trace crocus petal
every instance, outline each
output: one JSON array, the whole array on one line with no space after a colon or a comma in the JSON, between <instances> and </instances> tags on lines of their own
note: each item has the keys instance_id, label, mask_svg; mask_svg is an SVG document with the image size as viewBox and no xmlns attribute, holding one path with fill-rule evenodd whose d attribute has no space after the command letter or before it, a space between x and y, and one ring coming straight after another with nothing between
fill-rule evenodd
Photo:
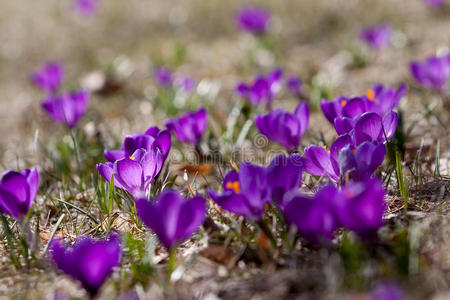
<instances>
[{"instance_id":1,"label":"crocus petal","mask_svg":"<svg viewBox=\"0 0 450 300\"><path fill-rule=\"evenodd\" d=\"M105 150L104 153L104 157L110 162L115 162L115 161L123 158L126 157L125 154L126 153L122 150Z\"/></svg>"},{"instance_id":2,"label":"crocus petal","mask_svg":"<svg viewBox=\"0 0 450 300\"><path fill-rule=\"evenodd\" d=\"M305 132L308 127L309 121L309 109L306 102L300 102L295 111L294 114L297 118L299 120L300 126L300 136L303 136Z\"/></svg>"},{"instance_id":3,"label":"crocus petal","mask_svg":"<svg viewBox=\"0 0 450 300\"><path fill-rule=\"evenodd\" d=\"M125 158L115 162L113 171L114 175L114 180L118 182L122 186L133 195L134 195L141 190L143 182L143 171L141 166L139 163L128 158Z\"/></svg>"},{"instance_id":4,"label":"crocus petal","mask_svg":"<svg viewBox=\"0 0 450 300\"><path fill-rule=\"evenodd\" d=\"M395 133L397 126L398 121L398 117L396 113L392 111L391 112L386 114L383 119L382 121L383 125L383 129L384 131L382 140L389 140ZM386 136L384 138L384 134L385 132Z\"/></svg>"},{"instance_id":5,"label":"crocus petal","mask_svg":"<svg viewBox=\"0 0 450 300\"><path fill-rule=\"evenodd\" d=\"M338 135L341 135L349 133L354 127L355 123L353 119L347 117L343 117L341 118L335 118L334 121L334 127Z\"/></svg>"},{"instance_id":6,"label":"crocus petal","mask_svg":"<svg viewBox=\"0 0 450 300\"><path fill-rule=\"evenodd\" d=\"M356 146L366 141L377 141L381 137L382 131L382 119L378 114L369 112L370 113L365 113L356 121L355 128L355 136Z\"/></svg>"}]
</instances>

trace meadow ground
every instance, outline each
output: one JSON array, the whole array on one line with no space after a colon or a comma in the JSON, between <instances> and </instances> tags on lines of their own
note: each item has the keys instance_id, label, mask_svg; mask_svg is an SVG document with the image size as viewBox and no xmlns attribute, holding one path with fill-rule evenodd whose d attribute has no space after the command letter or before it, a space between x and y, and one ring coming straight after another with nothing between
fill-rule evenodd
<instances>
[{"instance_id":1,"label":"meadow ground","mask_svg":"<svg viewBox=\"0 0 450 300\"><path fill-rule=\"evenodd\" d=\"M57 293L79 300L87 296L77 282L58 272L45 258L44 250L61 215L66 215L57 228L56 235L70 241L83 234L105 235L112 228L126 235L127 251L121 268L115 271L103 288L99 299L111 299L133 290L143 299L171 298L188 299L268 299L285 298L308 299L364 299L376 282L386 279L394 281L413 299L450 299L450 233L449 198L450 178L449 101L418 86L409 72L409 62L450 50L450 7L434 9L417 0L348 1L344 0L261 1L255 2L270 10L274 18L264 41L239 31L235 25L234 14L245 3L235 0L152 0L102 1L98 13L88 18L73 13L69 0L0 1L0 171L38 166L41 176L39 193L33 206L30 227L40 238L35 238L38 259L19 269L14 267L9 258L5 232L1 233L0 297L22 299L53 299ZM378 82L392 88L406 82L407 90L397 109L402 117L402 169L407 182L407 202L398 187L395 163L386 158L381 172L387 188L388 210L385 216L386 225L379 232L380 239L372 246L341 233L334 248L319 248L300 245L293 252L283 248L269 252L264 241L217 233L232 225L220 221L220 210L210 202L213 217L194 238L180 246L178 264L170 283L165 283L166 251L153 243L152 235L117 203L106 215L99 203L98 177L95 165L104 161L103 150L118 148L125 135L144 131L154 124L163 127L165 118L205 105L209 113L209 124L204 139L224 150L225 164L211 162L207 170L199 169L189 155L194 149L175 142L168 160L169 180L173 186L187 193L192 189L204 195L206 186L217 190L223 173L231 169L229 162L239 165L243 157L261 164L269 162L271 151L282 150L277 145L261 138L253 124L239 147L234 146L244 122L238 118L230 139L224 138L234 108L240 107L244 101L236 96L234 89L238 82L251 80L256 73L265 72L281 66L286 74L297 74L304 81L311 114L309 126L300 148L322 142L329 145L335 137L334 130L320 111L320 96L361 95ZM53 122L39 106L44 95L30 83L29 74L51 59L64 64L66 71L66 87L94 88L87 113L73 132L80 148L75 151L71 136L65 127ZM165 65L180 74L192 76L198 84L194 95L185 100L175 99L156 85L152 74L153 68ZM370 51L356 38L361 27L381 22L391 24L395 30L393 45L380 51ZM283 91L276 99L273 106L293 110L299 100ZM319 180L305 173L303 188L314 190ZM235 218L245 232L254 230L242 225L242 219ZM19 230L11 218L12 230ZM123 195L116 191L115 200Z\"/></svg>"}]
</instances>

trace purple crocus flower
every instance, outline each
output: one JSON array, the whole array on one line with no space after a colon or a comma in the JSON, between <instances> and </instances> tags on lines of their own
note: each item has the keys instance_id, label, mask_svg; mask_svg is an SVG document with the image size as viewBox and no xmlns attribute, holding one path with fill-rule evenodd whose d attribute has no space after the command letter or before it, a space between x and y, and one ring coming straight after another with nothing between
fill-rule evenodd
<instances>
[{"instance_id":1,"label":"purple crocus flower","mask_svg":"<svg viewBox=\"0 0 450 300\"><path fill-rule=\"evenodd\" d=\"M41 103L43 108L49 115L54 121L67 125L69 128L73 128L84 114L86 110L89 101L90 95L87 91L81 91L77 92L68 92L61 96L50 96Z\"/></svg>"},{"instance_id":2,"label":"purple crocus flower","mask_svg":"<svg viewBox=\"0 0 450 300\"><path fill-rule=\"evenodd\" d=\"M268 183L273 202L274 201L283 209L285 202L283 197L290 191L294 191L300 188L302 181L302 174L304 159L298 154L293 154L288 156L281 154L273 158L266 170L266 175L268 179Z\"/></svg>"},{"instance_id":3,"label":"purple crocus flower","mask_svg":"<svg viewBox=\"0 0 450 300\"><path fill-rule=\"evenodd\" d=\"M284 210L284 214L288 223L294 224L301 235L312 243L328 243L333 238L333 234L339 225L334 209L333 202L340 201L342 197L336 187L330 185L324 187L320 190L312 197L300 194L301 193L292 193L287 195L288 200Z\"/></svg>"},{"instance_id":4,"label":"purple crocus flower","mask_svg":"<svg viewBox=\"0 0 450 300\"><path fill-rule=\"evenodd\" d=\"M199 195L189 199L185 199L177 190L165 189L156 199L156 203L149 202L146 198L140 198L136 200L136 205L137 213L142 222L156 234L162 244L167 250L171 250L173 246L189 238L203 223L205 219L206 211L205 199Z\"/></svg>"},{"instance_id":5,"label":"purple crocus flower","mask_svg":"<svg viewBox=\"0 0 450 300\"><path fill-rule=\"evenodd\" d=\"M23 219L26 215L36 197L39 185L39 175L36 167L32 169L26 169L20 172L10 170L5 172L2 176L0 183L0 209L2 213L8 214L18 220Z\"/></svg>"},{"instance_id":6,"label":"purple crocus flower","mask_svg":"<svg viewBox=\"0 0 450 300\"><path fill-rule=\"evenodd\" d=\"M405 293L396 283L389 281L385 281L377 284L372 290L369 294L369 299L372 300L405 300L407 299Z\"/></svg>"},{"instance_id":7,"label":"purple crocus flower","mask_svg":"<svg viewBox=\"0 0 450 300\"><path fill-rule=\"evenodd\" d=\"M153 73L155 81L160 87L167 88L172 87L173 83L174 80L172 71L168 69L163 67L160 67L155 69Z\"/></svg>"},{"instance_id":8,"label":"purple crocus flower","mask_svg":"<svg viewBox=\"0 0 450 300\"><path fill-rule=\"evenodd\" d=\"M376 234L378 229L384 224L383 215L387 207L384 197L385 194L382 183L376 178L369 178L360 182L350 182L345 185L341 192L345 201L334 201L336 208L336 215L338 216L340 224L344 227L355 232L363 238L373 238Z\"/></svg>"},{"instance_id":9,"label":"purple crocus flower","mask_svg":"<svg viewBox=\"0 0 450 300\"><path fill-rule=\"evenodd\" d=\"M79 238L72 246L67 247L59 240L55 240L51 242L52 258L58 268L68 275L81 282L83 286L92 297L97 294L102 285L113 272L113 268L119 265L121 257L121 243L119 237L114 234L105 240L98 240L88 237Z\"/></svg>"},{"instance_id":10,"label":"purple crocus flower","mask_svg":"<svg viewBox=\"0 0 450 300\"><path fill-rule=\"evenodd\" d=\"M283 109L279 108L265 115L257 115L255 118L255 123L260 132L265 135L269 139L278 143L291 152L296 151L305 132L309 123L309 110L306 102L300 102L294 113L290 113Z\"/></svg>"},{"instance_id":11,"label":"purple crocus flower","mask_svg":"<svg viewBox=\"0 0 450 300\"><path fill-rule=\"evenodd\" d=\"M347 146L352 144L352 138L349 134L338 137L328 151L326 146L320 147L321 146L312 145L309 147L305 148L304 152L305 156L304 161L304 170L310 174L316 176L327 177L336 182L340 179L340 173L338 159L339 154L342 149Z\"/></svg>"},{"instance_id":12,"label":"purple crocus flower","mask_svg":"<svg viewBox=\"0 0 450 300\"><path fill-rule=\"evenodd\" d=\"M262 8L254 6L247 6L240 9L236 16L236 21L237 25L242 31L246 31L256 35L264 34L267 30L269 25L270 19L270 13L266 10Z\"/></svg>"},{"instance_id":13,"label":"purple crocus flower","mask_svg":"<svg viewBox=\"0 0 450 300\"><path fill-rule=\"evenodd\" d=\"M256 220L260 219L264 213L264 205L271 202L270 195L270 190L265 168L247 162L243 162L240 166L239 172L231 171L224 177L222 188L223 188L223 193L219 194L210 189L207 189L209 196L220 206L224 209L233 213L246 217L247 219Z\"/></svg>"},{"instance_id":14,"label":"purple crocus flower","mask_svg":"<svg viewBox=\"0 0 450 300\"><path fill-rule=\"evenodd\" d=\"M358 146L366 141L372 141L385 142L391 138L394 134L397 127L398 119L398 115L394 112L388 113L382 119L378 114L369 112L364 114L355 121L354 130L349 133L353 136L355 146Z\"/></svg>"},{"instance_id":15,"label":"purple crocus flower","mask_svg":"<svg viewBox=\"0 0 450 300\"><path fill-rule=\"evenodd\" d=\"M206 109L202 108L194 112L191 111L184 114L177 118L170 119L165 122L166 127L171 133L175 134L176 138L181 142L197 145L199 142L207 126L208 120Z\"/></svg>"},{"instance_id":16,"label":"purple crocus flower","mask_svg":"<svg viewBox=\"0 0 450 300\"><path fill-rule=\"evenodd\" d=\"M56 62L48 62L40 69L31 74L31 79L36 86L43 91L51 93L55 93L60 87L64 79L64 67L60 64Z\"/></svg>"},{"instance_id":17,"label":"purple crocus flower","mask_svg":"<svg viewBox=\"0 0 450 300\"><path fill-rule=\"evenodd\" d=\"M338 161L340 174L348 174L350 179L354 181L360 181L370 177L373 173L383 162L386 152L386 148L384 144L376 142L370 142L366 141L359 146L356 150L349 145L343 148L339 153Z\"/></svg>"},{"instance_id":18,"label":"purple crocus flower","mask_svg":"<svg viewBox=\"0 0 450 300\"><path fill-rule=\"evenodd\" d=\"M136 150L130 157L126 157L115 161L114 163L110 162L103 163L96 166L99 173L108 183L114 174L114 185L119 188L124 189L134 196L136 196L147 189L152 180L158 175L164 163L164 157L163 155L155 143L149 151L142 148Z\"/></svg>"},{"instance_id":19,"label":"purple crocus flower","mask_svg":"<svg viewBox=\"0 0 450 300\"><path fill-rule=\"evenodd\" d=\"M170 134L168 130L160 130L158 127L155 126L148 128L144 134L140 133L125 137L122 147L118 150L105 150L104 153L105 158L110 162L115 162L115 161L126 157L130 157L135 151L139 149L143 149L147 151L151 151L155 145L160 150L164 157L164 159L167 158L169 152L171 147L171 138Z\"/></svg>"},{"instance_id":20,"label":"purple crocus flower","mask_svg":"<svg viewBox=\"0 0 450 300\"><path fill-rule=\"evenodd\" d=\"M74 3L74 8L76 12L83 16L91 16L97 12L99 4L99 0L75 0Z\"/></svg>"},{"instance_id":21,"label":"purple crocus flower","mask_svg":"<svg viewBox=\"0 0 450 300\"><path fill-rule=\"evenodd\" d=\"M282 69L278 68L273 70L266 75L258 75L255 79L251 84L239 83L236 88L236 92L239 97L247 99L250 103L254 105L258 105L265 102L269 108L277 93L281 90L282 84L282 79L283 73Z\"/></svg>"},{"instance_id":22,"label":"purple crocus flower","mask_svg":"<svg viewBox=\"0 0 450 300\"><path fill-rule=\"evenodd\" d=\"M379 50L389 45L391 37L392 31L391 27L385 24L381 24L362 29L359 35L359 38L370 46L372 49Z\"/></svg>"},{"instance_id":23,"label":"purple crocus flower","mask_svg":"<svg viewBox=\"0 0 450 300\"><path fill-rule=\"evenodd\" d=\"M374 112L383 117L397 107L406 90L406 86L403 84L397 89L388 88L380 84L377 84L367 91L366 95L358 97L350 97L350 98L341 96L332 101L329 101L323 98L321 105L322 112L329 122L333 124L336 118L348 118L352 119L366 112Z\"/></svg>"},{"instance_id":24,"label":"purple crocus flower","mask_svg":"<svg viewBox=\"0 0 450 300\"><path fill-rule=\"evenodd\" d=\"M423 86L431 89L435 89L444 94L446 93L447 86L449 82L450 76L450 53L443 56L429 56L426 60L422 61L415 61L411 62L410 67L411 72L415 79L419 84Z\"/></svg>"},{"instance_id":25,"label":"purple crocus flower","mask_svg":"<svg viewBox=\"0 0 450 300\"><path fill-rule=\"evenodd\" d=\"M286 86L289 91L295 96L299 98L305 97L304 96L304 88L303 83L298 76L292 75L286 79Z\"/></svg>"}]
</instances>

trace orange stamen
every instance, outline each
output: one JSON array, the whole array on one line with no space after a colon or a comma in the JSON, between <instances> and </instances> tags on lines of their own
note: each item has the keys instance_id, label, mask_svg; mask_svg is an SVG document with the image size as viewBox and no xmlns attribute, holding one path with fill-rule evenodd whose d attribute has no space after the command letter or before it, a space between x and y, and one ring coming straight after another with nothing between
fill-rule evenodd
<instances>
[{"instance_id":1,"label":"orange stamen","mask_svg":"<svg viewBox=\"0 0 450 300\"><path fill-rule=\"evenodd\" d=\"M240 187L240 185L238 181L230 182L232 181L228 182L227 181L226 188L230 189L234 191L238 194L242 193L241 192Z\"/></svg>"},{"instance_id":2,"label":"orange stamen","mask_svg":"<svg viewBox=\"0 0 450 300\"><path fill-rule=\"evenodd\" d=\"M342 100L340 104L341 104L342 108L343 107L347 104L347 100Z\"/></svg>"},{"instance_id":3,"label":"orange stamen","mask_svg":"<svg viewBox=\"0 0 450 300\"><path fill-rule=\"evenodd\" d=\"M367 98L371 101L375 100L375 93L372 89L368 89L370 90L367 90L366 95Z\"/></svg>"}]
</instances>

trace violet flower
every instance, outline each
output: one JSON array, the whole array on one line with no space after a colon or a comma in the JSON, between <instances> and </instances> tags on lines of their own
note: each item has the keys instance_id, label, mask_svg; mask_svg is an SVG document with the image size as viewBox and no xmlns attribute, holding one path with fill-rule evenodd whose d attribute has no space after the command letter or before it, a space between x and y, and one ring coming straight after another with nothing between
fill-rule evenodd
<instances>
[{"instance_id":1,"label":"violet flower","mask_svg":"<svg viewBox=\"0 0 450 300\"><path fill-rule=\"evenodd\" d=\"M352 139L349 134L338 137L328 151L326 146L320 147L321 146L312 145L304 149L305 156L304 161L304 170L308 173L315 176L327 177L336 182L340 179L340 171L339 167L338 158L340 151L345 147L352 144Z\"/></svg>"},{"instance_id":2,"label":"violet flower","mask_svg":"<svg viewBox=\"0 0 450 300\"><path fill-rule=\"evenodd\" d=\"M199 143L202 136L207 127L208 119L207 113L204 108L200 108L200 109L194 112L190 111L182 115L177 118L170 119L165 122L165 126L171 133L175 134L176 138L181 142L190 143L188 144L196 145Z\"/></svg>"},{"instance_id":3,"label":"violet flower","mask_svg":"<svg viewBox=\"0 0 450 300\"><path fill-rule=\"evenodd\" d=\"M249 84L243 83L239 83L236 88L236 92L239 97L247 99L250 103L254 105L258 105L265 102L267 106L270 107L276 95L281 90L282 84L282 79L283 73L282 69L277 68L273 70L266 75L259 75L255 78L253 82Z\"/></svg>"},{"instance_id":4,"label":"violet flower","mask_svg":"<svg viewBox=\"0 0 450 300\"><path fill-rule=\"evenodd\" d=\"M134 196L146 191L154 178L158 175L161 170L164 163L164 157L163 155L155 143L154 143L150 150L148 151L143 148L137 149L130 157L126 157L115 161L114 163L110 162L103 163L96 166L99 173L108 183L114 174L114 185L119 188L124 189Z\"/></svg>"},{"instance_id":5,"label":"violet flower","mask_svg":"<svg viewBox=\"0 0 450 300\"><path fill-rule=\"evenodd\" d=\"M257 115L255 118L255 124L259 131L269 139L280 144L290 152L296 151L305 132L308 126L309 120L309 110L305 101L298 104L298 105L294 113L290 113L283 109L279 108L265 115Z\"/></svg>"},{"instance_id":6,"label":"violet flower","mask_svg":"<svg viewBox=\"0 0 450 300\"><path fill-rule=\"evenodd\" d=\"M34 84L40 89L46 92L53 93L58 91L64 79L64 67L60 64L56 62L47 62L42 68L38 70L31 74L31 79Z\"/></svg>"},{"instance_id":7,"label":"violet flower","mask_svg":"<svg viewBox=\"0 0 450 300\"><path fill-rule=\"evenodd\" d=\"M247 6L240 9L236 16L236 21L237 25L242 31L246 31L256 35L264 34L267 30L269 25L270 19L270 13L266 10L262 8L254 6Z\"/></svg>"},{"instance_id":8,"label":"violet flower","mask_svg":"<svg viewBox=\"0 0 450 300\"><path fill-rule=\"evenodd\" d=\"M190 93L195 89L196 85L196 84L195 80L191 77L185 76L187 77L176 78L175 80L175 84L179 90L185 93Z\"/></svg>"},{"instance_id":9,"label":"violet flower","mask_svg":"<svg viewBox=\"0 0 450 300\"><path fill-rule=\"evenodd\" d=\"M247 162L243 162L240 166L239 172L231 171L227 173L223 181L222 187L223 193L219 194L208 188L207 192L212 199L220 206L226 210L251 220L258 220L264 215L264 205L271 202L270 195L270 190L265 168Z\"/></svg>"},{"instance_id":10,"label":"violet flower","mask_svg":"<svg viewBox=\"0 0 450 300\"><path fill-rule=\"evenodd\" d=\"M285 204L284 197L289 191L295 191L300 188L302 181L302 175L304 159L298 154L294 154L287 156L280 154L273 158L266 170L266 174L272 200L275 201L282 210Z\"/></svg>"},{"instance_id":11,"label":"violet flower","mask_svg":"<svg viewBox=\"0 0 450 300\"><path fill-rule=\"evenodd\" d=\"M174 80L172 71L168 69L163 67L160 67L155 69L153 73L155 81L160 87L167 88L172 87Z\"/></svg>"},{"instance_id":12,"label":"violet flower","mask_svg":"<svg viewBox=\"0 0 450 300\"><path fill-rule=\"evenodd\" d=\"M336 213L342 226L353 231L363 238L366 239L375 237L378 229L384 225L383 216L387 207L384 197L385 194L382 183L376 178L369 178L359 182L350 182L345 185L341 192L344 197L345 201L333 201L336 208Z\"/></svg>"},{"instance_id":13,"label":"violet flower","mask_svg":"<svg viewBox=\"0 0 450 300\"><path fill-rule=\"evenodd\" d=\"M84 114L86 110L89 101L90 95L87 91L80 91L78 92L70 92L66 93L61 96L50 96L41 103L42 107L49 115L54 121L67 125L69 128L73 128Z\"/></svg>"},{"instance_id":14,"label":"violet flower","mask_svg":"<svg viewBox=\"0 0 450 300\"><path fill-rule=\"evenodd\" d=\"M36 167L32 169L26 169L20 172L10 170L5 172L2 176L0 183L0 209L2 213L8 214L18 220L20 220L24 218L28 212L37 194L39 183L39 175Z\"/></svg>"},{"instance_id":15,"label":"violet flower","mask_svg":"<svg viewBox=\"0 0 450 300\"><path fill-rule=\"evenodd\" d=\"M430 56L423 61L415 61L411 62L410 66L410 70L413 76L418 83L424 87L437 90L443 94L449 93L447 90L450 78L450 53L443 56Z\"/></svg>"},{"instance_id":16,"label":"violet flower","mask_svg":"<svg viewBox=\"0 0 450 300\"><path fill-rule=\"evenodd\" d=\"M67 247L62 244L60 240L53 240L51 244L52 258L57 267L65 273L75 279L79 281L92 297L96 295L103 284L112 273L114 267L119 265L121 257L121 245L119 237L113 234L106 240L98 240L88 237L79 238L72 246Z\"/></svg>"},{"instance_id":17,"label":"violet flower","mask_svg":"<svg viewBox=\"0 0 450 300\"><path fill-rule=\"evenodd\" d=\"M157 235L161 243L167 250L171 250L175 245L184 241L189 238L192 234L198 230L205 220L206 210L205 199L199 195L189 199L185 199L177 190L165 189L156 199L155 203L150 202L145 198L140 198L136 200L136 205L137 213L142 222Z\"/></svg>"},{"instance_id":18,"label":"violet flower","mask_svg":"<svg viewBox=\"0 0 450 300\"><path fill-rule=\"evenodd\" d=\"M118 150L105 150L104 153L105 158L110 162L115 162L115 161L126 157L130 157L135 151L139 149L143 149L147 151L151 151L155 145L159 149L166 160L169 153L171 146L171 138L170 134L168 130L160 130L158 127L154 126L149 128L148 128L144 134L140 133L125 137L122 147Z\"/></svg>"},{"instance_id":19,"label":"violet flower","mask_svg":"<svg viewBox=\"0 0 450 300\"><path fill-rule=\"evenodd\" d=\"M310 242L317 244L325 244L332 240L334 231L338 228L339 224L338 220L335 214L333 202L340 201L342 197L340 195L338 190L332 185L324 187L311 197L298 193L292 193L287 195L288 198L287 203L283 212L288 223L295 225L299 233Z\"/></svg>"},{"instance_id":20,"label":"violet flower","mask_svg":"<svg viewBox=\"0 0 450 300\"><path fill-rule=\"evenodd\" d=\"M392 33L391 27L385 24L382 24L362 29L358 37L367 44L374 50L379 50L389 45Z\"/></svg>"},{"instance_id":21,"label":"violet flower","mask_svg":"<svg viewBox=\"0 0 450 300\"><path fill-rule=\"evenodd\" d=\"M99 0L75 0L74 3L74 8L76 12L83 16L91 16L97 12L99 5Z\"/></svg>"},{"instance_id":22,"label":"violet flower","mask_svg":"<svg viewBox=\"0 0 450 300\"><path fill-rule=\"evenodd\" d=\"M382 163L386 153L386 148L384 144L376 142L370 142L366 141L360 145L355 149L349 145L343 148L339 153L338 163L340 175L348 174L349 178L354 181L361 181L367 178L369 178Z\"/></svg>"},{"instance_id":23,"label":"violet flower","mask_svg":"<svg viewBox=\"0 0 450 300\"><path fill-rule=\"evenodd\" d=\"M399 287L396 283L388 281L384 281L377 284L372 290L369 294L369 300L406 300L407 298L404 291Z\"/></svg>"},{"instance_id":24,"label":"violet flower","mask_svg":"<svg viewBox=\"0 0 450 300\"><path fill-rule=\"evenodd\" d=\"M303 83L298 76L292 75L286 79L286 86L289 91L295 96L299 98L305 97L304 96L304 87Z\"/></svg>"},{"instance_id":25,"label":"violet flower","mask_svg":"<svg viewBox=\"0 0 450 300\"><path fill-rule=\"evenodd\" d=\"M366 95L358 97L339 97L332 101L329 101L323 98L321 105L322 112L329 122L333 124L336 118L344 118L344 117L352 119L366 112L374 112L383 117L397 107L406 90L406 86L403 84L397 89L391 89L379 84L377 84L367 91Z\"/></svg>"}]
</instances>

